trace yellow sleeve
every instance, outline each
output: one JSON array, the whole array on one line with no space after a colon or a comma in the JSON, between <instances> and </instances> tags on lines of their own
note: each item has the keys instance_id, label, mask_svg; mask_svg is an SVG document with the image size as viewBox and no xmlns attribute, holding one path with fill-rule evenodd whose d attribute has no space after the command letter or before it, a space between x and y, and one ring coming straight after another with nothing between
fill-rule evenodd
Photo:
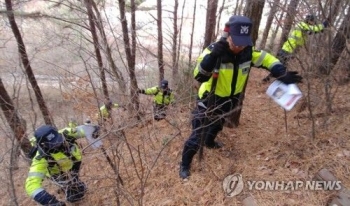
<instances>
[{"instance_id":1,"label":"yellow sleeve","mask_svg":"<svg viewBox=\"0 0 350 206\"><path fill-rule=\"evenodd\" d=\"M322 31L324 29L324 25L323 24L311 25L308 24L304 22L301 22L297 24L297 28L298 28L303 31L309 31L317 33L318 32Z\"/></svg>"},{"instance_id":2,"label":"yellow sleeve","mask_svg":"<svg viewBox=\"0 0 350 206\"><path fill-rule=\"evenodd\" d=\"M25 182L25 188L26 192L30 197L34 198L36 194L37 194L45 189L42 187L42 183L45 177L46 177L48 164L47 160L44 157L39 160L35 158L39 155L37 153L36 157L34 157L28 173L28 175Z\"/></svg>"},{"instance_id":3,"label":"yellow sleeve","mask_svg":"<svg viewBox=\"0 0 350 206\"><path fill-rule=\"evenodd\" d=\"M259 50L253 49L253 55L252 62L255 67L264 68L270 70L271 70L271 68L278 64L282 64L281 63L276 57L269 53L263 50Z\"/></svg>"},{"instance_id":4,"label":"yellow sleeve","mask_svg":"<svg viewBox=\"0 0 350 206\"><path fill-rule=\"evenodd\" d=\"M145 89L145 94L149 95L153 95L157 94L159 90L157 86L151 88Z\"/></svg>"}]
</instances>

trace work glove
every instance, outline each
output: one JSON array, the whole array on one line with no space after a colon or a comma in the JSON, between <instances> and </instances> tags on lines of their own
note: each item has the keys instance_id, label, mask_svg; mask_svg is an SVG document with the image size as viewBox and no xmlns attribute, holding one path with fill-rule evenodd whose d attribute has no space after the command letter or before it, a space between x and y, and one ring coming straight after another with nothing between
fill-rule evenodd
<instances>
[{"instance_id":1,"label":"work glove","mask_svg":"<svg viewBox=\"0 0 350 206\"><path fill-rule=\"evenodd\" d=\"M137 93L145 94L145 90L143 89L137 89Z\"/></svg>"},{"instance_id":2,"label":"work glove","mask_svg":"<svg viewBox=\"0 0 350 206\"><path fill-rule=\"evenodd\" d=\"M213 48L210 54L211 56L215 57L219 57L223 56L229 47L228 42L226 40L222 39L221 40L215 43Z\"/></svg>"},{"instance_id":3,"label":"work glove","mask_svg":"<svg viewBox=\"0 0 350 206\"><path fill-rule=\"evenodd\" d=\"M286 84L300 83L302 82L302 78L298 73L297 71L287 71L286 74L277 78L278 80Z\"/></svg>"}]
</instances>

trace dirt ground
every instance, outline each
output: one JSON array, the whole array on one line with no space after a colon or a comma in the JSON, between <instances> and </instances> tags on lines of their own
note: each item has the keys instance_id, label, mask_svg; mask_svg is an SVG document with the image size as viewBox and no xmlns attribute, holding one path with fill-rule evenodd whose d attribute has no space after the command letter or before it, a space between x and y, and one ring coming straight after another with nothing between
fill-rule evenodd
<instances>
[{"instance_id":1,"label":"dirt ground","mask_svg":"<svg viewBox=\"0 0 350 206\"><path fill-rule=\"evenodd\" d=\"M328 168L345 187L350 187L349 173L350 157L349 125L350 99L348 85L338 86L333 105L333 113L325 114L325 109L322 103L324 98L321 94L312 96L312 108L315 119L309 118L308 108L303 110L301 101L290 111L286 113L264 93L268 86L259 82L267 73L261 70L251 72L239 128L225 128L216 139L225 145L221 150L204 149L204 159L200 164L196 155L192 165L191 176L188 181L181 180L178 173L183 145L191 132L190 117L191 105L177 105L168 111L167 119L157 122L153 121L149 109L151 98L144 97L145 118L141 120L129 119L127 111L120 111L115 113L114 125L107 128L109 135L103 141L107 153L112 159L120 178L116 178L116 174L100 150L85 149L81 174L81 178L88 185L89 191L85 199L78 203L69 205L231 205L241 205L244 197L253 196L259 206L326 205L337 191L311 190L283 190L271 191L254 189L250 190L246 182L241 193L233 197L227 197L223 189L223 180L229 175L241 173L243 180L264 181L309 181L322 168ZM35 202L25 195L24 186L28 166L21 158L18 169L13 171L14 186L17 199L1 198L0 205L35 205ZM11 183L6 165L9 161L2 159L1 180L5 185L0 191L0 196L9 197ZM45 180L44 186L60 199L64 199L63 194L58 194L55 186ZM303 84L299 86L304 93L307 85ZM83 147L87 145L85 140L79 140ZM124 129L124 134L120 132L120 128Z\"/></svg>"}]
</instances>

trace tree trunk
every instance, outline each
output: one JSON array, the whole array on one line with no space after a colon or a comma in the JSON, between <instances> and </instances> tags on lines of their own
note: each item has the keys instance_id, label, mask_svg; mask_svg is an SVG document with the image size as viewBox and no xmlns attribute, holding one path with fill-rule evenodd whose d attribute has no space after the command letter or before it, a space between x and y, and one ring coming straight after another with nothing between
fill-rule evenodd
<instances>
[{"instance_id":1,"label":"tree trunk","mask_svg":"<svg viewBox=\"0 0 350 206\"><path fill-rule=\"evenodd\" d=\"M284 8L286 8L287 2L289 1L285 1L281 9L280 9L281 11L279 15L278 19L276 19L276 27L272 33L272 35L270 41L268 45L268 49L272 51L275 51L274 53L278 53L274 50L279 50L278 44L275 44L278 31L282 24L282 22L285 12L283 12Z\"/></svg>"},{"instance_id":2,"label":"tree trunk","mask_svg":"<svg viewBox=\"0 0 350 206\"><path fill-rule=\"evenodd\" d=\"M341 4L344 1L342 0L335 0L333 4L333 1L331 1L332 3L330 6L330 11L327 16L327 20L328 19L330 23L333 23L335 19L337 14L338 14Z\"/></svg>"},{"instance_id":3,"label":"tree trunk","mask_svg":"<svg viewBox=\"0 0 350 206\"><path fill-rule=\"evenodd\" d=\"M174 81L176 78L177 80L178 71L179 67L178 69L177 52L177 47L178 31L178 27L177 23L178 13L177 15L178 9L178 0L175 0L174 10L173 15L174 15L173 24L173 29L172 46L172 73Z\"/></svg>"},{"instance_id":4,"label":"tree trunk","mask_svg":"<svg viewBox=\"0 0 350 206\"><path fill-rule=\"evenodd\" d=\"M194 4L193 13L192 20L193 18L192 24L190 36L191 36L190 40L189 51L189 59L188 66L191 67L192 65L192 53L193 41L193 37L196 19L196 6L197 0L194 0Z\"/></svg>"},{"instance_id":5,"label":"tree trunk","mask_svg":"<svg viewBox=\"0 0 350 206\"><path fill-rule=\"evenodd\" d=\"M40 110L43 116L45 123L48 124L53 125L53 122L50 116L49 111L43 98L40 88L37 83L36 79L31 67L26 50L21 34L16 23L12 7L12 3L11 0L5 0L7 12L7 16L13 32L17 42L18 49L23 66L24 66L27 77L32 87L36 97L39 107Z\"/></svg>"},{"instance_id":6,"label":"tree trunk","mask_svg":"<svg viewBox=\"0 0 350 206\"><path fill-rule=\"evenodd\" d=\"M216 20L216 13L218 5L218 1L216 0L208 0L207 3L207 10L206 19L205 32L205 36L204 41L203 50L208 46L215 40L214 36L215 32Z\"/></svg>"},{"instance_id":7,"label":"tree trunk","mask_svg":"<svg viewBox=\"0 0 350 206\"><path fill-rule=\"evenodd\" d=\"M300 0L291 0L288 6L287 11L286 19L285 19L282 33L280 41L278 45L278 48L282 48L281 47L285 41L287 41L289 33L291 29L294 22L295 14L296 14L298 5Z\"/></svg>"},{"instance_id":8,"label":"tree trunk","mask_svg":"<svg viewBox=\"0 0 350 206\"><path fill-rule=\"evenodd\" d=\"M238 15L238 9L240 0L236 0L236 5L233 13L234 15Z\"/></svg>"},{"instance_id":9,"label":"tree trunk","mask_svg":"<svg viewBox=\"0 0 350 206\"><path fill-rule=\"evenodd\" d=\"M259 27L262 16L263 8L264 8L265 0L248 0L246 3L245 12L245 16L249 17L252 21L253 25L253 30L251 34L253 42L254 46L258 37L259 31Z\"/></svg>"},{"instance_id":10,"label":"tree trunk","mask_svg":"<svg viewBox=\"0 0 350 206\"><path fill-rule=\"evenodd\" d=\"M136 10L135 1L131 0L131 30L132 28L131 35L131 44L130 46L129 37L129 33L127 25L127 20L125 14L125 1L123 0L118 0L119 3L120 19L122 27L124 45L128 68L130 81L130 89L131 101L133 105L133 110L135 111L139 111L139 103L137 90L138 88L137 81L135 73L135 69L136 49L136 25L135 16Z\"/></svg>"},{"instance_id":11,"label":"tree trunk","mask_svg":"<svg viewBox=\"0 0 350 206\"><path fill-rule=\"evenodd\" d=\"M221 19L221 15L224 9L225 5L225 0L223 0L218 12L217 22L221 22L220 21ZM219 23L216 26L216 31L214 35L216 38L217 36L222 34L222 31L224 27L224 25L220 25Z\"/></svg>"},{"instance_id":12,"label":"tree trunk","mask_svg":"<svg viewBox=\"0 0 350 206\"><path fill-rule=\"evenodd\" d=\"M346 47L346 39L350 37L350 7L348 7L346 16L345 16L339 29L336 35L333 40L330 55L330 60L329 64L327 59L326 58L319 68L319 71L323 74L327 74L328 76L335 65L336 65L343 51Z\"/></svg>"},{"instance_id":13,"label":"tree trunk","mask_svg":"<svg viewBox=\"0 0 350 206\"><path fill-rule=\"evenodd\" d=\"M242 15L244 11L243 2L244 4L245 0L240 0L240 4L238 8L238 12L237 15Z\"/></svg>"},{"instance_id":14,"label":"tree trunk","mask_svg":"<svg viewBox=\"0 0 350 206\"><path fill-rule=\"evenodd\" d=\"M105 47L107 58L109 64L111 68L114 75L115 75L115 79L118 83L119 87L119 91L123 94L127 91L126 88L126 83L122 74L120 70L115 63L115 62L112 56L112 52L109 44L107 40L107 39L103 25L103 21L99 11L95 2L93 1L91 2L96 14L96 19L95 17L93 18L97 20L96 21L96 25L99 31L101 36L102 36L102 40Z\"/></svg>"},{"instance_id":15,"label":"tree trunk","mask_svg":"<svg viewBox=\"0 0 350 206\"><path fill-rule=\"evenodd\" d=\"M162 80L164 79L164 68L163 51L163 39L162 22L162 0L157 0L157 20L158 38L158 61L159 75L159 79Z\"/></svg>"},{"instance_id":16,"label":"tree trunk","mask_svg":"<svg viewBox=\"0 0 350 206\"><path fill-rule=\"evenodd\" d=\"M279 1L281 0L276 0L271 4L271 7L264 30L263 34L261 39L260 46L261 49L265 48L266 44L269 34L269 32L271 28L271 26L279 5Z\"/></svg>"},{"instance_id":17,"label":"tree trunk","mask_svg":"<svg viewBox=\"0 0 350 206\"><path fill-rule=\"evenodd\" d=\"M25 120L21 118L18 114L16 109L3 83L1 77L0 79L0 107L7 121L7 122L11 129L16 139L20 144L20 147L22 151L26 154L30 151L31 147L31 145L27 137L26 132L26 124Z\"/></svg>"},{"instance_id":18,"label":"tree trunk","mask_svg":"<svg viewBox=\"0 0 350 206\"><path fill-rule=\"evenodd\" d=\"M184 12L185 6L187 2L185 1L187 0L184 0L183 3L182 7L181 20L179 28L178 37L179 35L178 39L176 60L177 64L177 71L179 68L180 51L181 50L182 42L182 30L183 26ZM177 80L178 80L178 74L176 74L177 76L172 79Z\"/></svg>"},{"instance_id":19,"label":"tree trunk","mask_svg":"<svg viewBox=\"0 0 350 206\"><path fill-rule=\"evenodd\" d=\"M249 0L251 1L248 1L246 6L245 15L251 19L253 24L253 28L252 35L253 44L255 44L256 40L257 40L260 22L262 15L262 11L264 6L265 0L261 0L257 1ZM246 83L241 94L239 98L238 106L233 112L233 113L226 118L226 122L225 126L232 128L233 127L237 127L239 124L239 122L243 106L243 103L245 94L245 90L248 82L249 76L248 77Z\"/></svg>"},{"instance_id":20,"label":"tree trunk","mask_svg":"<svg viewBox=\"0 0 350 206\"><path fill-rule=\"evenodd\" d=\"M100 46L96 30L95 24L96 18L95 20L94 15L92 9L92 0L85 0L85 4L87 11L90 27L90 31L92 35L95 52L99 70L100 72L100 77L102 85L102 88L104 96L105 99L109 99L108 87L107 86L105 74L105 70L100 50Z\"/></svg>"}]
</instances>

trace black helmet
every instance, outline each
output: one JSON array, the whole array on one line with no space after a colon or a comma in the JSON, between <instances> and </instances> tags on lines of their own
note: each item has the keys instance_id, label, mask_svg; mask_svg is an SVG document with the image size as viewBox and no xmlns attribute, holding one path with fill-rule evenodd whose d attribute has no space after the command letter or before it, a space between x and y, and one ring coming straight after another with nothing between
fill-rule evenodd
<instances>
[{"instance_id":1,"label":"black helmet","mask_svg":"<svg viewBox=\"0 0 350 206\"><path fill-rule=\"evenodd\" d=\"M315 21L315 16L312 14L308 14L307 16L306 14L305 21Z\"/></svg>"},{"instance_id":2,"label":"black helmet","mask_svg":"<svg viewBox=\"0 0 350 206\"><path fill-rule=\"evenodd\" d=\"M162 89L166 89L168 86L168 81L167 80L163 80L160 82L160 86Z\"/></svg>"},{"instance_id":3,"label":"black helmet","mask_svg":"<svg viewBox=\"0 0 350 206\"><path fill-rule=\"evenodd\" d=\"M34 136L38 145L44 149L47 150L51 150L51 149L59 147L63 142L64 140L61 134L59 134L56 128L52 126L48 125L43 125L36 129L35 133L34 131Z\"/></svg>"}]
</instances>

